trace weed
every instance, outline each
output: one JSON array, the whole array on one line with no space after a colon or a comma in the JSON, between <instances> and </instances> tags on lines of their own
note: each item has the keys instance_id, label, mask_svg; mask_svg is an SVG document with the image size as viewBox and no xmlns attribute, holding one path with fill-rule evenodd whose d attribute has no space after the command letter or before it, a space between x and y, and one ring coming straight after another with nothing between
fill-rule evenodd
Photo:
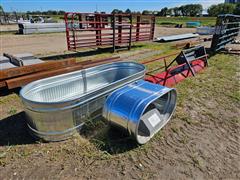
<instances>
[{"instance_id":1,"label":"weed","mask_svg":"<svg viewBox=\"0 0 240 180\"><path fill-rule=\"evenodd\" d=\"M198 168L202 171L204 170L202 169L203 167L203 163L201 159L196 155L198 154L191 154L190 157L192 161L194 166Z\"/></svg>"},{"instance_id":2,"label":"weed","mask_svg":"<svg viewBox=\"0 0 240 180\"><path fill-rule=\"evenodd\" d=\"M11 107L9 111L8 112L9 115L13 115L17 113L17 109L15 107Z\"/></svg>"},{"instance_id":3,"label":"weed","mask_svg":"<svg viewBox=\"0 0 240 180\"><path fill-rule=\"evenodd\" d=\"M185 134L182 139L179 140L179 142L183 144L187 144L188 142L188 138Z\"/></svg>"},{"instance_id":4,"label":"weed","mask_svg":"<svg viewBox=\"0 0 240 180\"><path fill-rule=\"evenodd\" d=\"M172 131L177 134L178 134L179 130L179 128L174 126L175 127L171 127Z\"/></svg>"}]
</instances>

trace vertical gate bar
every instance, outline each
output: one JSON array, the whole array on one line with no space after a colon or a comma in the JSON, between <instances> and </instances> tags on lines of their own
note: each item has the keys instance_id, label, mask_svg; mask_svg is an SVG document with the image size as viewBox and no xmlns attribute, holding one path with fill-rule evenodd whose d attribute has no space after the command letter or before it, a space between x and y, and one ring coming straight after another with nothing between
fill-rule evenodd
<instances>
[{"instance_id":1,"label":"vertical gate bar","mask_svg":"<svg viewBox=\"0 0 240 180\"><path fill-rule=\"evenodd\" d=\"M154 36L155 26L155 16L152 16L151 19L151 31L150 40L153 40Z\"/></svg>"},{"instance_id":2,"label":"vertical gate bar","mask_svg":"<svg viewBox=\"0 0 240 180\"><path fill-rule=\"evenodd\" d=\"M129 50L130 48L131 50L132 42L149 40L151 35L153 39L154 25L154 20L150 26L150 23L144 23L147 24L144 28L144 32L141 32L141 23L142 17L141 15L123 14L110 14L88 13L69 13L64 16L66 27L66 32L67 46L69 50L77 50L77 48L86 47L93 47L107 45L113 46L113 51L115 51L117 47L117 44L127 44ZM85 38L84 33L82 36L82 32L88 32L87 36L92 38ZM111 22L111 27L104 27L109 24L109 19ZM150 18L153 16L146 16L146 18ZM95 35L96 40L93 39ZM106 31L106 34L102 33ZM109 34L109 31L113 32ZM90 35L95 32L92 36ZM95 21L92 20L95 18ZM149 36L149 32L151 33Z\"/></svg>"},{"instance_id":3,"label":"vertical gate bar","mask_svg":"<svg viewBox=\"0 0 240 180\"><path fill-rule=\"evenodd\" d=\"M99 29L100 27L99 34L99 45L102 45L101 41L102 43L102 34L101 36L102 32L102 22L103 24L102 20L102 16L100 14L99 19Z\"/></svg>"},{"instance_id":4,"label":"vertical gate bar","mask_svg":"<svg viewBox=\"0 0 240 180\"><path fill-rule=\"evenodd\" d=\"M115 14L113 14L112 17L112 22L113 36L113 52L115 52Z\"/></svg>"},{"instance_id":5,"label":"vertical gate bar","mask_svg":"<svg viewBox=\"0 0 240 180\"><path fill-rule=\"evenodd\" d=\"M137 15L137 19L136 32L136 41L139 41L140 30L141 16L139 15Z\"/></svg>"},{"instance_id":6,"label":"vertical gate bar","mask_svg":"<svg viewBox=\"0 0 240 180\"><path fill-rule=\"evenodd\" d=\"M96 45L98 46L99 45L98 41L99 37L98 35L99 33L97 29L99 28L99 24L97 23L98 21L98 16L99 15L95 14L94 19L94 26L96 29L95 34L96 32Z\"/></svg>"},{"instance_id":7,"label":"vertical gate bar","mask_svg":"<svg viewBox=\"0 0 240 180\"><path fill-rule=\"evenodd\" d=\"M78 37L79 27L76 27L75 30L75 40L74 38L75 44L75 51L77 49L77 45ZM78 20L79 22L79 17L76 17L80 14L76 13L75 14L74 19L74 24L79 24L77 22ZM75 18L76 18L76 19L75 20ZM76 23L75 22L76 21Z\"/></svg>"},{"instance_id":8,"label":"vertical gate bar","mask_svg":"<svg viewBox=\"0 0 240 180\"><path fill-rule=\"evenodd\" d=\"M118 42L119 44L122 43L122 15L118 15L118 26L117 24L118 28Z\"/></svg>"},{"instance_id":9,"label":"vertical gate bar","mask_svg":"<svg viewBox=\"0 0 240 180\"><path fill-rule=\"evenodd\" d=\"M82 15L80 14L78 14L79 18L79 29L82 29L83 28L82 21Z\"/></svg>"},{"instance_id":10,"label":"vertical gate bar","mask_svg":"<svg viewBox=\"0 0 240 180\"><path fill-rule=\"evenodd\" d=\"M70 50L71 49L70 44L69 30L68 23L68 17L69 13L65 13L64 16L65 23L66 33L66 37L68 50Z\"/></svg>"},{"instance_id":11,"label":"vertical gate bar","mask_svg":"<svg viewBox=\"0 0 240 180\"><path fill-rule=\"evenodd\" d=\"M75 33L74 20L75 13L72 13L72 17L71 21L72 29L73 36L74 46L75 51L76 49L76 44Z\"/></svg>"},{"instance_id":12,"label":"vertical gate bar","mask_svg":"<svg viewBox=\"0 0 240 180\"><path fill-rule=\"evenodd\" d=\"M164 61L165 71L167 71L167 67L166 58L164 58Z\"/></svg>"},{"instance_id":13,"label":"vertical gate bar","mask_svg":"<svg viewBox=\"0 0 240 180\"><path fill-rule=\"evenodd\" d=\"M132 18L132 13L130 16L130 30L129 34L130 32L129 37L129 45L128 50L132 49L131 48L132 40L132 21L133 23Z\"/></svg>"}]
</instances>

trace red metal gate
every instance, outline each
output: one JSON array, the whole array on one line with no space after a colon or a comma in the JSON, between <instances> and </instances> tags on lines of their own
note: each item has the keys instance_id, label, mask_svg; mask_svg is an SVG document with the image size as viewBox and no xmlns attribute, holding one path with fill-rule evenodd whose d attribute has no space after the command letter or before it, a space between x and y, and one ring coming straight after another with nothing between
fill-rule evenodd
<instances>
[{"instance_id":1,"label":"red metal gate","mask_svg":"<svg viewBox=\"0 0 240 180\"><path fill-rule=\"evenodd\" d=\"M112 46L114 51L117 46L123 45L127 45L129 50L131 47L131 43L138 41L147 41L152 40L154 36L155 18L154 16L146 15L120 14L108 14L86 13L65 13L66 33L67 42L68 50L76 50L80 48L89 47Z\"/></svg>"}]
</instances>

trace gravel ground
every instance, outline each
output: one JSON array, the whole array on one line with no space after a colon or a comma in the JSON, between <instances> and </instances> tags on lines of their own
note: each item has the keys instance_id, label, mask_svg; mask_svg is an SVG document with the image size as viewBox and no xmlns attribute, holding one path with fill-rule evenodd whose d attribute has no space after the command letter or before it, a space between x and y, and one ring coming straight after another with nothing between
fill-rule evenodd
<instances>
[{"instance_id":1,"label":"gravel ground","mask_svg":"<svg viewBox=\"0 0 240 180\"><path fill-rule=\"evenodd\" d=\"M1 39L1 44L0 53L10 53L12 54L25 53L27 52L32 53L35 55L42 55L59 54L63 54L68 53L67 49L65 33L51 33L49 34L40 34L26 35L8 34L4 34L0 35ZM156 27L155 33L155 37L168 35L172 35L184 33L189 33L196 32L196 28L172 28L160 27Z\"/></svg>"}]
</instances>

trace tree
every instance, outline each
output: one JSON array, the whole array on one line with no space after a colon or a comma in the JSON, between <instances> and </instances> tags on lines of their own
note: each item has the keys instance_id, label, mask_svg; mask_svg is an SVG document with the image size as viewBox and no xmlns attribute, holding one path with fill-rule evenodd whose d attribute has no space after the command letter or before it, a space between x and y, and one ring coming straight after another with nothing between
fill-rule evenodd
<instances>
[{"instance_id":1,"label":"tree","mask_svg":"<svg viewBox=\"0 0 240 180\"><path fill-rule=\"evenodd\" d=\"M65 13L65 11L61 10L59 12L58 10L58 15L64 15Z\"/></svg>"},{"instance_id":2,"label":"tree","mask_svg":"<svg viewBox=\"0 0 240 180\"><path fill-rule=\"evenodd\" d=\"M144 15L148 15L152 14L152 11L144 10L143 10L142 14Z\"/></svg>"},{"instance_id":3,"label":"tree","mask_svg":"<svg viewBox=\"0 0 240 180\"><path fill-rule=\"evenodd\" d=\"M234 14L239 15L240 15L240 3L237 3L234 11Z\"/></svg>"},{"instance_id":4,"label":"tree","mask_svg":"<svg viewBox=\"0 0 240 180\"><path fill-rule=\"evenodd\" d=\"M114 9L112 12L112 14L119 14L123 13L123 11L118 9Z\"/></svg>"},{"instance_id":5,"label":"tree","mask_svg":"<svg viewBox=\"0 0 240 180\"><path fill-rule=\"evenodd\" d=\"M159 14L161 16L166 16L168 11L168 8L166 7L164 8L162 8Z\"/></svg>"},{"instance_id":6,"label":"tree","mask_svg":"<svg viewBox=\"0 0 240 180\"><path fill-rule=\"evenodd\" d=\"M131 10L130 9L126 9L125 13L127 14L131 14Z\"/></svg>"},{"instance_id":7,"label":"tree","mask_svg":"<svg viewBox=\"0 0 240 180\"><path fill-rule=\"evenodd\" d=\"M189 15L192 16L197 16L202 15L203 8L201 4L191 4L189 9L190 9Z\"/></svg>"},{"instance_id":8,"label":"tree","mask_svg":"<svg viewBox=\"0 0 240 180\"><path fill-rule=\"evenodd\" d=\"M203 8L201 4L186 4L188 5L184 5L180 7L179 6L179 10L183 16L197 16L202 14Z\"/></svg>"},{"instance_id":9,"label":"tree","mask_svg":"<svg viewBox=\"0 0 240 180\"><path fill-rule=\"evenodd\" d=\"M132 11L132 14L141 14L141 12L139 11Z\"/></svg>"},{"instance_id":10,"label":"tree","mask_svg":"<svg viewBox=\"0 0 240 180\"><path fill-rule=\"evenodd\" d=\"M225 3L220 3L222 4L214 5L210 6L208 10L209 17L210 16L218 16L220 14L233 14L236 9L235 7L237 6L235 4Z\"/></svg>"},{"instance_id":11,"label":"tree","mask_svg":"<svg viewBox=\"0 0 240 180\"><path fill-rule=\"evenodd\" d=\"M181 11L179 7L175 7L174 9L173 7L174 16L180 16L181 15Z\"/></svg>"},{"instance_id":12,"label":"tree","mask_svg":"<svg viewBox=\"0 0 240 180\"><path fill-rule=\"evenodd\" d=\"M181 6L180 5L179 10L182 16L186 16L187 14L187 12L185 10L185 6Z\"/></svg>"},{"instance_id":13,"label":"tree","mask_svg":"<svg viewBox=\"0 0 240 180\"><path fill-rule=\"evenodd\" d=\"M168 15L172 16L173 14L173 8L171 8L167 10L166 15Z\"/></svg>"},{"instance_id":14,"label":"tree","mask_svg":"<svg viewBox=\"0 0 240 180\"><path fill-rule=\"evenodd\" d=\"M0 4L0 11L3 11L3 8Z\"/></svg>"}]
</instances>

